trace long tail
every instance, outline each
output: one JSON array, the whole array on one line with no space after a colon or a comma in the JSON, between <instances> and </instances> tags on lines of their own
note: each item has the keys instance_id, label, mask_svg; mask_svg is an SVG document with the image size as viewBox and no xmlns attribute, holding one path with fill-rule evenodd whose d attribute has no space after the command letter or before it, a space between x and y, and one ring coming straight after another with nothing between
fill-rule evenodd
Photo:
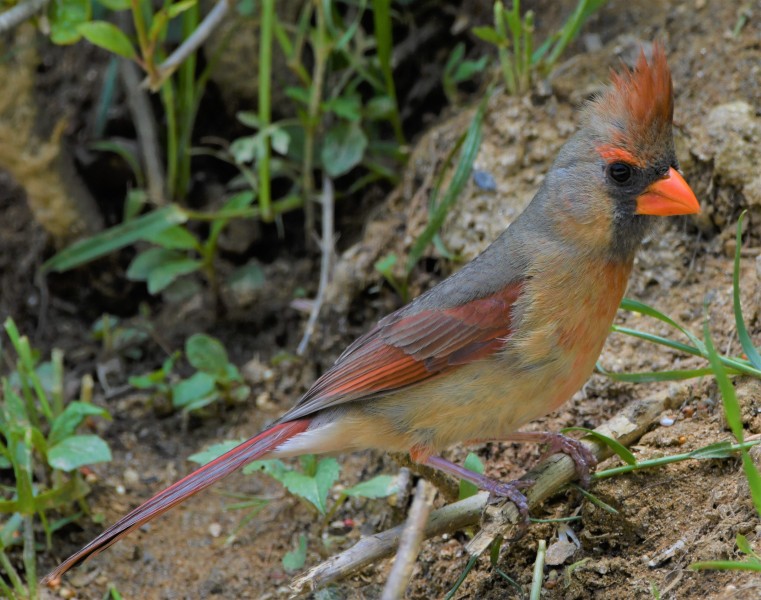
<instances>
[{"instance_id":1,"label":"long tail","mask_svg":"<svg viewBox=\"0 0 761 600\"><path fill-rule=\"evenodd\" d=\"M107 548L124 536L193 495L209 486L250 462L263 457L294 436L305 431L310 423L310 419L303 419L279 424L242 443L228 452L198 469L154 496L132 511L106 530L77 552L68 558L52 571L41 581L45 584L57 580L71 568Z\"/></svg>"}]
</instances>

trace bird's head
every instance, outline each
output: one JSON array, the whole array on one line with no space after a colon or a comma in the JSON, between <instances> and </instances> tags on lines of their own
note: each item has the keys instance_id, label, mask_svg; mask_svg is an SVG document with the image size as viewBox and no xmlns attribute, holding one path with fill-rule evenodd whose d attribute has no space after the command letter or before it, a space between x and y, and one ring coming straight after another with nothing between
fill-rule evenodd
<instances>
[{"instance_id":1,"label":"bird's head","mask_svg":"<svg viewBox=\"0 0 761 600\"><path fill-rule=\"evenodd\" d=\"M655 43L650 61L642 51L635 69L612 74L612 84L601 94L591 100L585 107L581 129L561 151L548 184L560 205L558 225L566 234L591 248L597 247L618 258L631 258L655 217L698 213L700 208L694 193L679 172L672 135L673 96L671 75L662 46ZM562 185L563 179L573 184L569 186Z\"/></svg>"}]
</instances>

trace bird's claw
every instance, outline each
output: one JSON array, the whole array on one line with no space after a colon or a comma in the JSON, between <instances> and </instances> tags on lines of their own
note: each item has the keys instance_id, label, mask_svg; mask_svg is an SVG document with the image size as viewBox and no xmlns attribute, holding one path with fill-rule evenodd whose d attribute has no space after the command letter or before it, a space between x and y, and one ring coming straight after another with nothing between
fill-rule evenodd
<instances>
[{"instance_id":1,"label":"bird's claw","mask_svg":"<svg viewBox=\"0 0 761 600\"><path fill-rule=\"evenodd\" d=\"M577 474L581 482L583 488L588 488L591 481L591 476L590 472L597 464L597 459L593 452L584 444L578 440L562 434L552 433L547 433L544 442L548 444L547 456L557 453L562 453L568 455L574 462Z\"/></svg>"},{"instance_id":2,"label":"bird's claw","mask_svg":"<svg viewBox=\"0 0 761 600\"><path fill-rule=\"evenodd\" d=\"M488 504L495 504L504 499L511 501L517 508L520 518L518 525L518 532L514 539L519 539L524 535L530 522L529 517L529 510L528 499L520 490L532 486L533 481L525 480L517 480L508 482L504 482L496 480L490 480L488 484L484 485L482 488L490 494Z\"/></svg>"}]
</instances>

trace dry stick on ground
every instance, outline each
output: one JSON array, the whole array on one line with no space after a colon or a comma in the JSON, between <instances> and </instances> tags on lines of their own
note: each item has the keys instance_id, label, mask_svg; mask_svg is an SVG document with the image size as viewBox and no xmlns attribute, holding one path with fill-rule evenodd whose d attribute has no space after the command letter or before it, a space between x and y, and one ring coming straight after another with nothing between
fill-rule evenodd
<instances>
[{"instance_id":1,"label":"dry stick on ground","mask_svg":"<svg viewBox=\"0 0 761 600\"><path fill-rule=\"evenodd\" d=\"M382 594L381 600L395 600L403 597L412 573L414 565L420 550L420 546L423 540L423 530L427 521L436 493L436 488L421 478L417 484L414 499L401 536L396 557Z\"/></svg>"},{"instance_id":2,"label":"dry stick on ground","mask_svg":"<svg viewBox=\"0 0 761 600\"><path fill-rule=\"evenodd\" d=\"M512 535L505 529L513 528L519 517L517 509L510 501L488 506L488 495L485 491L463 500L446 506L431 513L424 531L425 538L456 531L464 527L478 524L483 515L482 528L468 546L468 551L473 555L481 554L498 535L508 540ZM352 547L313 568L306 574L293 582L292 587L297 593L308 587L314 589L351 574L391 554L398 545L403 526L399 526L378 534L364 538ZM642 401L634 402L595 431L612 438L627 446L634 442L645 433L652 422L666 409L671 407L671 399L681 397L671 389ZM533 509L576 478L574 461L567 455L555 454L524 475L523 480L532 480L533 484L526 491L529 507ZM584 442L600 461L612 454L608 447L585 437Z\"/></svg>"},{"instance_id":3,"label":"dry stick on ground","mask_svg":"<svg viewBox=\"0 0 761 600\"><path fill-rule=\"evenodd\" d=\"M330 274L334 244L334 194L332 180L326 176L323 180L323 188L321 196L322 214L321 263L319 286L317 295L314 301L304 334L297 348L297 355L303 356L307 348L310 338L314 331L319 314L325 297L325 293L330 280Z\"/></svg>"}]
</instances>

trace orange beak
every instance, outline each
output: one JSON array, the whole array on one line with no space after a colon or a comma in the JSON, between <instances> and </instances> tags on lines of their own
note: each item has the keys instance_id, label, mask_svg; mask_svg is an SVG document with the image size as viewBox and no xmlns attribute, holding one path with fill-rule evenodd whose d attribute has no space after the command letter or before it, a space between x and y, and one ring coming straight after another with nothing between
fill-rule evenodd
<instances>
[{"instance_id":1,"label":"orange beak","mask_svg":"<svg viewBox=\"0 0 761 600\"><path fill-rule=\"evenodd\" d=\"M674 168L670 168L666 175L661 179L653 183L637 198L635 213L645 215L669 216L700 213L700 206L694 193L684 179Z\"/></svg>"}]
</instances>

